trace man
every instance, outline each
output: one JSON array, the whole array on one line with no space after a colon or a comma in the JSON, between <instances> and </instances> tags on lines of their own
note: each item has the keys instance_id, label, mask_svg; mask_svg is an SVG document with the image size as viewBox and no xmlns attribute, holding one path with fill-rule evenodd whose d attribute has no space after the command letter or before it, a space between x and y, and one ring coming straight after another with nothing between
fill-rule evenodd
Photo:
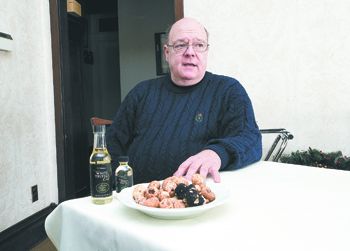
<instances>
[{"instance_id":1,"label":"man","mask_svg":"<svg viewBox=\"0 0 350 251\"><path fill-rule=\"evenodd\" d=\"M161 180L172 175L183 176L190 179L194 173L199 173L205 177L211 176L215 182L220 182L219 170L238 169L261 159L261 135L256 124L253 110L250 99L244 89L238 81L229 77L216 75L206 71L209 45L207 30L197 21L190 18L183 18L175 23L171 28L164 49L165 57L169 65L170 74L160 78L144 81L138 84L127 96L119 109L107 134L107 145L113 160L116 161L119 155L129 155L130 163L134 170L134 183L148 182L154 180Z\"/></svg>"}]
</instances>

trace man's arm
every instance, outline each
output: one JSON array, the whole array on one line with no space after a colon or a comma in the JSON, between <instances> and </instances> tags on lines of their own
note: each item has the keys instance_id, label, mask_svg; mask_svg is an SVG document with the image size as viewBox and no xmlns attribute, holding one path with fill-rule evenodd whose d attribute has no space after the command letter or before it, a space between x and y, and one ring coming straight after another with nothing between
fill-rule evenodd
<instances>
[{"instance_id":1,"label":"man's arm","mask_svg":"<svg viewBox=\"0 0 350 251\"><path fill-rule=\"evenodd\" d=\"M220 181L219 170L231 170L241 168L257 161L261 159L262 150L261 139L261 134L255 120L253 108L250 99L242 86L238 83L235 87L230 89L225 107L227 108L224 112L219 124L220 137L211 139L207 143L204 150L184 161L173 175L181 176L185 175L189 180L194 173L201 173L205 178L209 173L217 183Z\"/></svg>"}]
</instances>

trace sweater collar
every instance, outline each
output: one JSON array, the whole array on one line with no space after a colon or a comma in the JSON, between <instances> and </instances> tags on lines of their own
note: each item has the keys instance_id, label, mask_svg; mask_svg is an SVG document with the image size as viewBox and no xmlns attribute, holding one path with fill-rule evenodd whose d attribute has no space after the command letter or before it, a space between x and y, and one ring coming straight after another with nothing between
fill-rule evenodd
<instances>
[{"instance_id":1,"label":"sweater collar","mask_svg":"<svg viewBox=\"0 0 350 251\"><path fill-rule=\"evenodd\" d=\"M163 79L165 80L164 83L167 89L172 92L177 93L187 93L191 92L196 89L203 85L209 80L209 75L210 77L211 73L206 71L206 72L202 80L195 84L190 86L180 86L175 84L171 79L170 74L167 74L165 78Z\"/></svg>"}]
</instances>

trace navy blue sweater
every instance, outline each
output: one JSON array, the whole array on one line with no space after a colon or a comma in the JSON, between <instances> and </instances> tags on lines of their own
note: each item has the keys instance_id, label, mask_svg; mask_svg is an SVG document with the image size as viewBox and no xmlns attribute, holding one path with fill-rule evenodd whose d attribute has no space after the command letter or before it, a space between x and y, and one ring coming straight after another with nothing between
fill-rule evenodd
<instances>
[{"instance_id":1,"label":"navy blue sweater","mask_svg":"<svg viewBox=\"0 0 350 251\"><path fill-rule=\"evenodd\" d=\"M227 170L237 169L260 160L262 150L260 133L256 123L251 102L245 90L239 82L235 79L206 72L202 81L195 85L187 87L180 87L172 83L169 75L159 78L141 82L128 94L118 110L112 124L107 131L107 146L113 161L113 168L116 169L118 155L128 155L134 171L134 183L148 182L152 180L161 180L173 174L181 163L191 156L205 149L212 149L220 156L222 164L220 170Z\"/></svg>"}]
</instances>

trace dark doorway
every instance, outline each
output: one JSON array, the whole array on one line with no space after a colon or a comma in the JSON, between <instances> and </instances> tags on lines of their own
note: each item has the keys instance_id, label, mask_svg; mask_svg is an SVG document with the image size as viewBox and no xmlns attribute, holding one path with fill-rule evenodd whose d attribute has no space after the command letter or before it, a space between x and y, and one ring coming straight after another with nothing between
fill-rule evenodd
<instances>
[{"instance_id":1,"label":"dark doorway","mask_svg":"<svg viewBox=\"0 0 350 251\"><path fill-rule=\"evenodd\" d=\"M72 178L69 186L72 191L66 191L68 198L75 198L85 196L89 194L89 156L91 152L93 142L91 141L93 137L90 122L90 117L97 116L112 119L113 116L120 103L120 91L119 58L117 5L117 1L113 0L104 0L102 5L101 1L91 0L81 1L83 12L83 16L76 16L68 12L69 68L69 81L65 86L64 102L66 114L66 131L68 136L66 148L67 152L68 166L73 167L72 171L66 170Z\"/></svg>"},{"instance_id":2,"label":"dark doorway","mask_svg":"<svg viewBox=\"0 0 350 251\"><path fill-rule=\"evenodd\" d=\"M57 161L57 167L59 202L70 199L89 195L89 156L91 152L93 136L89 119L94 116L112 119L121 102L120 81L118 22L118 0L78 0L82 8L82 17L67 12L67 0L51 0L50 5L52 44L56 131ZM183 18L183 0L168 1L174 5L175 19ZM151 1L148 8L152 8Z\"/></svg>"},{"instance_id":3,"label":"dark doorway","mask_svg":"<svg viewBox=\"0 0 350 251\"><path fill-rule=\"evenodd\" d=\"M59 202L69 199L85 196L89 194L89 157L92 147L92 132L90 122L90 117L97 116L111 119L120 104L120 88L117 4L117 0L104 0L102 5L99 0L88 0L80 1L82 12L81 16L67 12L67 0L58 0L50 1L54 80L57 153Z\"/></svg>"}]
</instances>

